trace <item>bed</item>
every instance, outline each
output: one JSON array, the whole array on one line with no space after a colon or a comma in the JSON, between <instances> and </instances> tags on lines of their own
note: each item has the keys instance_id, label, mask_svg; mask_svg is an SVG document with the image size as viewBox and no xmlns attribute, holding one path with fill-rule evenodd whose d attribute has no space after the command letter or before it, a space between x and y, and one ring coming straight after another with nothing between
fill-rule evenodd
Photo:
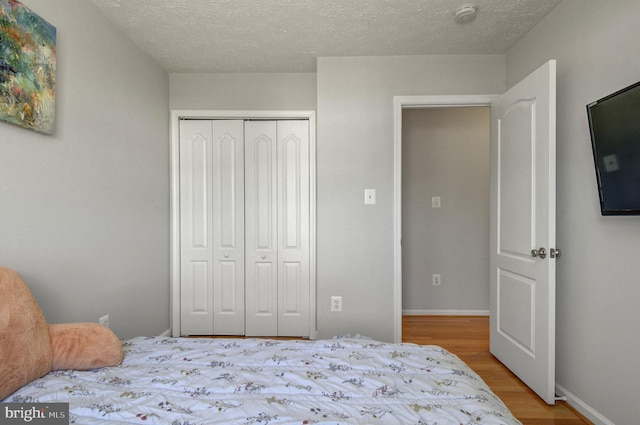
<instances>
[{"instance_id":1,"label":"bed","mask_svg":"<svg viewBox=\"0 0 640 425\"><path fill-rule=\"evenodd\" d=\"M21 388L2 401L17 403L69 403L70 423L81 424L110 423L195 425L201 424L521 424L478 375L457 357L441 347L385 343L357 336L314 341L292 340L143 337L123 341L124 359L122 365L85 371L69 370L53 371Z\"/></svg>"}]
</instances>

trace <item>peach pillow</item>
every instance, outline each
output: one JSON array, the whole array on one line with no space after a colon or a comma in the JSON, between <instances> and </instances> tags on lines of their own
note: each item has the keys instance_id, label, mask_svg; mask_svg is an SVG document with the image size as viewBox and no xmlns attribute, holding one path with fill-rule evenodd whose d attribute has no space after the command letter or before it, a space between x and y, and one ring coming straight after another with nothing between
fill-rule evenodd
<instances>
[{"instance_id":1,"label":"peach pillow","mask_svg":"<svg viewBox=\"0 0 640 425\"><path fill-rule=\"evenodd\" d=\"M70 323L49 325L49 331L51 336L52 354L52 370L66 369L87 370L102 367L115 366L121 363L123 359L123 353L120 341L110 329L96 323Z\"/></svg>"}]
</instances>

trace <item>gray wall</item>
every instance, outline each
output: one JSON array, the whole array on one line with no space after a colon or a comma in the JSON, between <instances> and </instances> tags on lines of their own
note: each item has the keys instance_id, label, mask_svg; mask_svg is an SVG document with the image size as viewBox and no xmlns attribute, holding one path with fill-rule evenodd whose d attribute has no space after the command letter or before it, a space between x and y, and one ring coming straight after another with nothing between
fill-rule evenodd
<instances>
[{"instance_id":1,"label":"gray wall","mask_svg":"<svg viewBox=\"0 0 640 425\"><path fill-rule=\"evenodd\" d=\"M235 74L231 74L170 74L170 103L171 109L199 110L316 110L316 73Z\"/></svg>"},{"instance_id":2,"label":"gray wall","mask_svg":"<svg viewBox=\"0 0 640 425\"><path fill-rule=\"evenodd\" d=\"M410 314L433 314L443 310L451 310L462 314L475 313L485 314L489 309L489 245L490 107L448 107L405 109L402 116L402 235L403 260L402 269L403 311ZM441 197L441 209L432 209L432 195ZM432 286L432 274L441 274L442 286Z\"/></svg>"},{"instance_id":3,"label":"gray wall","mask_svg":"<svg viewBox=\"0 0 640 425\"><path fill-rule=\"evenodd\" d=\"M49 322L97 321L100 316L110 313L112 329L121 337L158 334L169 327L168 136L168 75L103 18L91 2L74 0L30 0L26 5L57 28L56 130L53 136L42 135L0 122L0 264L18 270L32 290Z\"/></svg>"},{"instance_id":4,"label":"gray wall","mask_svg":"<svg viewBox=\"0 0 640 425\"><path fill-rule=\"evenodd\" d=\"M640 2L633 0L565 0L507 54L507 75L509 87L548 59L557 59L557 242L563 253L557 264L557 382L574 396L616 424L638 423L637 399L640 370L637 359L640 348L640 315L637 310L640 297L640 263L637 258L640 245L640 217L602 217L600 213L585 105L640 80Z\"/></svg>"},{"instance_id":5,"label":"gray wall","mask_svg":"<svg viewBox=\"0 0 640 425\"><path fill-rule=\"evenodd\" d=\"M330 337L335 334L361 332L377 339L392 341L394 336L393 295L393 97L397 95L484 94L504 92L505 74L504 55L443 56L319 58L317 72L318 87L317 198L317 289L319 338ZM343 298L343 313L330 313L330 298L340 294ZM364 191L367 187L377 189L377 205L364 205Z\"/></svg>"}]
</instances>

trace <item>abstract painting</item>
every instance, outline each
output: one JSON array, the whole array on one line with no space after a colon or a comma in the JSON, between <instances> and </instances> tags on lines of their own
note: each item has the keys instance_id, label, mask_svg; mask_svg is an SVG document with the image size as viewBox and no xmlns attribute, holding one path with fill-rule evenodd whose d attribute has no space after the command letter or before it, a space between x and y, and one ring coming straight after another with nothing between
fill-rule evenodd
<instances>
[{"instance_id":1,"label":"abstract painting","mask_svg":"<svg viewBox=\"0 0 640 425\"><path fill-rule=\"evenodd\" d=\"M55 113L56 28L16 0L0 0L0 120L46 134L53 134Z\"/></svg>"}]
</instances>

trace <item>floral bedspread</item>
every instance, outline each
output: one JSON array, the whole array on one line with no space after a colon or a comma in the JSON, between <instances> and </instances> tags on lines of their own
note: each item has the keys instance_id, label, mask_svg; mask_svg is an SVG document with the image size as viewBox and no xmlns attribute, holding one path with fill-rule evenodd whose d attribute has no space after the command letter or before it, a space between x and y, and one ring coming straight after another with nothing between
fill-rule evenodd
<instances>
[{"instance_id":1,"label":"floral bedspread","mask_svg":"<svg viewBox=\"0 0 640 425\"><path fill-rule=\"evenodd\" d=\"M4 402L70 402L70 422L81 424L111 423L192 425L197 424L469 424L519 424L498 397L493 394L479 376L454 355L439 347L408 344L390 344L364 339L338 339L313 341L140 337L123 342L125 357L122 366L85 371L55 371L25 386L7 398Z\"/></svg>"}]
</instances>

